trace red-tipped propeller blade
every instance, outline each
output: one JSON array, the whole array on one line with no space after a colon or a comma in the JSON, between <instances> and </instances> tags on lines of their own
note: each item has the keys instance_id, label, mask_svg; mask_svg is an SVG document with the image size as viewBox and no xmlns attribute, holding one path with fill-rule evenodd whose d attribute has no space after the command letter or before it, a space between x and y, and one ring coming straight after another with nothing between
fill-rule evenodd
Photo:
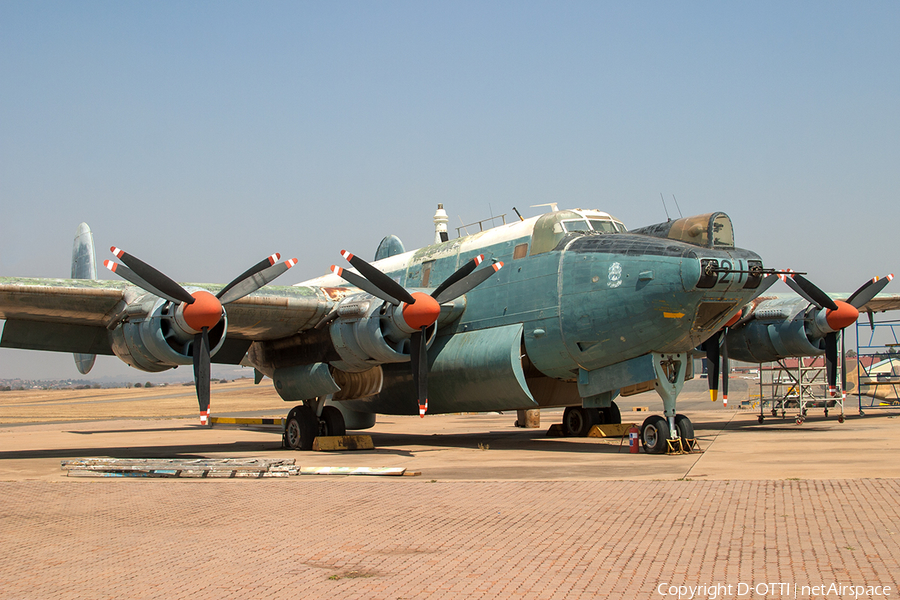
<instances>
[{"instance_id":1,"label":"red-tipped propeller blade","mask_svg":"<svg viewBox=\"0 0 900 600\"><path fill-rule=\"evenodd\" d=\"M838 351L837 332L830 332L825 337L825 350L826 376L829 394L832 397L836 395L836 385L837 373L836 368Z\"/></svg>"},{"instance_id":2,"label":"red-tipped propeller blade","mask_svg":"<svg viewBox=\"0 0 900 600\"><path fill-rule=\"evenodd\" d=\"M484 258L483 254L481 254L467 262L438 286L432 293L432 297L436 298L441 295L443 291L463 278L472 272L483 262Z\"/></svg>"},{"instance_id":3,"label":"red-tipped propeller blade","mask_svg":"<svg viewBox=\"0 0 900 600\"><path fill-rule=\"evenodd\" d=\"M893 279L894 275L890 274L882 279L877 277L868 281L864 284L851 295L847 302L856 308L859 309L872 299L876 295L881 292L888 283Z\"/></svg>"},{"instance_id":4,"label":"red-tipped propeller blade","mask_svg":"<svg viewBox=\"0 0 900 600\"><path fill-rule=\"evenodd\" d=\"M721 360L722 364L721 368L722 374L722 387L723 407L728 407L728 391L730 368L727 346L727 330L722 332Z\"/></svg>"},{"instance_id":5,"label":"red-tipped propeller blade","mask_svg":"<svg viewBox=\"0 0 900 600\"><path fill-rule=\"evenodd\" d=\"M814 284L800 274L795 273L783 280L799 295L818 308L826 307L833 310L837 310L837 306L829 296Z\"/></svg>"},{"instance_id":6,"label":"red-tipped propeller blade","mask_svg":"<svg viewBox=\"0 0 900 600\"><path fill-rule=\"evenodd\" d=\"M410 339L411 345L410 357L412 373L417 396L419 412L420 417L424 418L428 408L428 400L427 383L428 373L427 350L425 335L426 328L424 326L422 329L412 334Z\"/></svg>"},{"instance_id":7,"label":"red-tipped propeller blade","mask_svg":"<svg viewBox=\"0 0 900 600\"><path fill-rule=\"evenodd\" d=\"M211 371L210 364L211 360L208 333L208 329L204 327L201 333L195 335L193 346L193 362L195 385L200 411L200 421L201 425L208 425L210 412L209 408L210 404L210 383Z\"/></svg>"},{"instance_id":8,"label":"red-tipped propeller blade","mask_svg":"<svg viewBox=\"0 0 900 600\"><path fill-rule=\"evenodd\" d=\"M392 279L381 271L359 257L345 250L341 250L341 255L371 283L385 294L412 305L415 301L406 289Z\"/></svg>"},{"instance_id":9,"label":"red-tipped propeller blade","mask_svg":"<svg viewBox=\"0 0 900 600\"><path fill-rule=\"evenodd\" d=\"M176 304L181 303L182 301L169 295L164 293L160 290L156 289L126 266L110 260L104 260L103 265L109 270L134 285Z\"/></svg>"},{"instance_id":10,"label":"red-tipped propeller blade","mask_svg":"<svg viewBox=\"0 0 900 600\"><path fill-rule=\"evenodd\" d=\"M450 301L467 293L485 281L503 267L503 263L499 261L489 266L471 273L461 278L455 283L447 287L439 294L431 294L439 304Z\"/></svg>"},{"instance_id":11,"label":"red-tipped propeller blade","mask_svg":"<svg viewBox=\"0 0 900 600\"><path fill-rule=\"evenodd\" d=\"M281 256L278 252L262 260L234 279L221 290L216 296L221 299L228 291L245 279L273 265L280 260Z\"/></svg>"},{"instance_id":12,"label":"red-tipped propeller blade","mask_svg":"<svg viewBox=\"0 0 900 600\"><path fill-rule=\"evenodd\" d=\"M195 300L184 288L164 274L141 260L116 247L111 247L111 252L115 255L139 277L147 283L150 288L143 288L161 297L172 298L190 305Z\"/></svg>"},{"instance_id":13,"label":"red-tipped propeller blade","mask_svg":"<svg viewBox=\"0 0 900 600\"><path fill-rule=\"evenodd\" d=\"M351 271L332 265L331 269L335 274L344 279L352 285L370 294L396 306L401 303L398 299L386 293L365 278Z\"/></svg>"},{"instance_id":14,"label":"red-tipped propeller blade","mask_svg":"<svg viewBox=\"0 0 900 600\"><path fill-rule=\"evenodd\" d=\"M297 264L298 260L294 258L286 261L279 261L276 259L271 265L249 275L229 284L231 288L220 292L218 296L223 305L235 301L256 291L284 273ZM267 261L273 257L265 260Z\"/></svg>"}]
</instances>

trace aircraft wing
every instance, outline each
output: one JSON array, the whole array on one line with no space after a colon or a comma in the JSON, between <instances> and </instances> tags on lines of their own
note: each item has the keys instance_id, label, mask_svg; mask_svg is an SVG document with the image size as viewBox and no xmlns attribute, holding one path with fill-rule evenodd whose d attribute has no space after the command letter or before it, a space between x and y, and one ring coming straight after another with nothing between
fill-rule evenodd
<instances>
[{"instance_id":1,"label":"aircraft wing","mask_svg":"<svg viewBox=\"0 0 900 600\"><path fill-rule=\"evenodd\" d=\"M868 312L880 312L892 310L900 310L900 294L879 294L859 309L861 313ZM837 296L837 299L846 300L846 296Z\"/></svg>"},{"instance_id":2,"label":"aircraft wing","mask_svg":"<svg viewBox=\"0 0 900 600\"><path fill-rule=\"evenodd\" d=\"M126 307L148 293L126 282L89 280L11 278L0 278L0 319L6 319L1 346L8 347L65 352L112 354L107 335L107 328L121 318ZM324 288L291 286L287 287L267 287L226 305L229 340L252 341L285 337L314 326L327 312L334 301ZM224 286L204 284L200 286L214 294Z\"/></svg>"},{"instance_id":3,"label":"aircraft wing","mask_svg":"<svg viewBox=\"0 0 900 600\"><path fill-rule=\"evenodd\" d=\"M871 312L881 312L893 310L900 310L900 294L889 294L881 293L859 308L860 313ZM791 299L801 300L795 293L765 293L758 298L758 301L769 299L776 299L780 300ZM835 300L847 301L852 294L850 293L828 293L827 295Z\"/></svg>"}]
</instances>

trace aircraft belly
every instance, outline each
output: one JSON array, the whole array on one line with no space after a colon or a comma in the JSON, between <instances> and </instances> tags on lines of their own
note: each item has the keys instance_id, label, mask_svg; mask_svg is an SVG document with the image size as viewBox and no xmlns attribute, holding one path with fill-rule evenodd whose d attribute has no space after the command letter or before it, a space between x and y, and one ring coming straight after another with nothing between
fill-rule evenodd
<instances>
[{"instance_id":1,"label":"aircraft belly","mask_svg":"<svg viewBox=\"0 0 900 600\"><path fill-rule=\"evenodd\" d=\"M429 414L442 413L491 411L538 408L537 403L527 387L521 358L522 324L504 326L439 337L428 351L429 370ZM382 366L385 375L381 393L364 399L343 401L346 406L353 410L386 414L410 415L419 414L412 377L407 364L387 364Z\"/></svg>"}]
</instances>

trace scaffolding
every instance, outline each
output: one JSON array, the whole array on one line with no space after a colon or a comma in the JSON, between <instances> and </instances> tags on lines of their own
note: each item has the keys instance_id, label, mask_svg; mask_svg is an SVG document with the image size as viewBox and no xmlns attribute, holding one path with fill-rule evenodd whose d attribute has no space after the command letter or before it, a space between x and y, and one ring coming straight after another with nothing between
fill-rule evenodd
<instances>
[{"instance_id":1,"label":"scaffolding","mask_svg":"<svg viewBox=\"0 0 900 600\"><path fill-rule=\"evenodd\" d=\"M864 409L882 409L900 406L900 341L898 337L899 320L876 321L870 314L869 324L856 323L857 358L855 368L855 380L850 391L856 395L860 415L865 415ZM865 341L867 329L869 338Z\"/></svg>"},{"instance_id":2,"label":"scaffolding","mask_svg":"<svg viewBox=\"0 0 900 600\"><path fill-rule=\"evenodd\" d=\"M795 421L798 425L803 423L807 416L810 408L823 408L825 417L829 417L829 409L839 408L838 422L844 422L844 396L841 389L833 398L828 392L825 361L823 357L784 359L776 362L759 365L759 379L758 422L763 423L766 417L765 412L767 405L772 417L788 418L788 409L796 409Z\"/></svg>"}]
</instances>

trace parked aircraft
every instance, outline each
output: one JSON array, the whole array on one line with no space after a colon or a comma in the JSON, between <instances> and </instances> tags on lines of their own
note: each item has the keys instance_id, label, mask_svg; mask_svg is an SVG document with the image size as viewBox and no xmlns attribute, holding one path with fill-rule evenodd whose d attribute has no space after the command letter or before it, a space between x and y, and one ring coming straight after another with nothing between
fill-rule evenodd
<instances>
[{"instance_id":1,"label":"parked aircraft","mask_svg":"<svg viewBox=\"0 0 900 600\"><path fill-rule=\"evenodd\" d=\"M764 321L757 298L776 278L756 253L735 247L731 219L720 211L628 231L616 218L598 210L560 210L407 252L396 237L384 238L372 264L348 252L341 252L351 267L290 287L265 286L292 265L272 255L226 285L183 286L123 250L111 249L122 263L106 262L124 281L99 281L82 265L95 259L83 232L70 280L0 278L0 318L7 319L0 346L75 353L77 366L85 373L96 354L114 355L135 368L153 372L193 363L201 414L208 417L210 362L251 365L272 379L279 396L296 405L288 414L285 437L291 447L309 449L315 436L373 427L377 414L420 414L564 407L564 428L569 435L586 435L593 424L621 422L615 396L654 388L663 400L663 414L647 417L640 436L647 452L664 453L670 440L695 437L690 419L676 411L676 400L688 372L691 351L733 323L727 334L734 355L732 337ZM746 341L753 349L786 338L780 327L797 336L812 322L787 310Z\"/></svg>"},{"instance_id":2,"label":"parked aircraft","mask_svg":"<svg viewBox=\"0 0 900 600\"><path fill-rule=\"evenodd\" d=\"M719 358L722 364L723 394L727 397L728 357L745 362L764 363L791 357L825 356L827 386L832 397L837 394L839 341L843 341L842 330L856 322L861 312L871 313L900 309L900 295L877 296L893 278L893 273L883 278L876 277L864 283L852 294L827 294L806 278L789 270L779 275L800 297L762 294L748 304L718 333L704 343L710 368L710 387L712 400L716 399ZM847 371L841 360L841 392L847 392Z\"/></svg>"}]
</instances>

